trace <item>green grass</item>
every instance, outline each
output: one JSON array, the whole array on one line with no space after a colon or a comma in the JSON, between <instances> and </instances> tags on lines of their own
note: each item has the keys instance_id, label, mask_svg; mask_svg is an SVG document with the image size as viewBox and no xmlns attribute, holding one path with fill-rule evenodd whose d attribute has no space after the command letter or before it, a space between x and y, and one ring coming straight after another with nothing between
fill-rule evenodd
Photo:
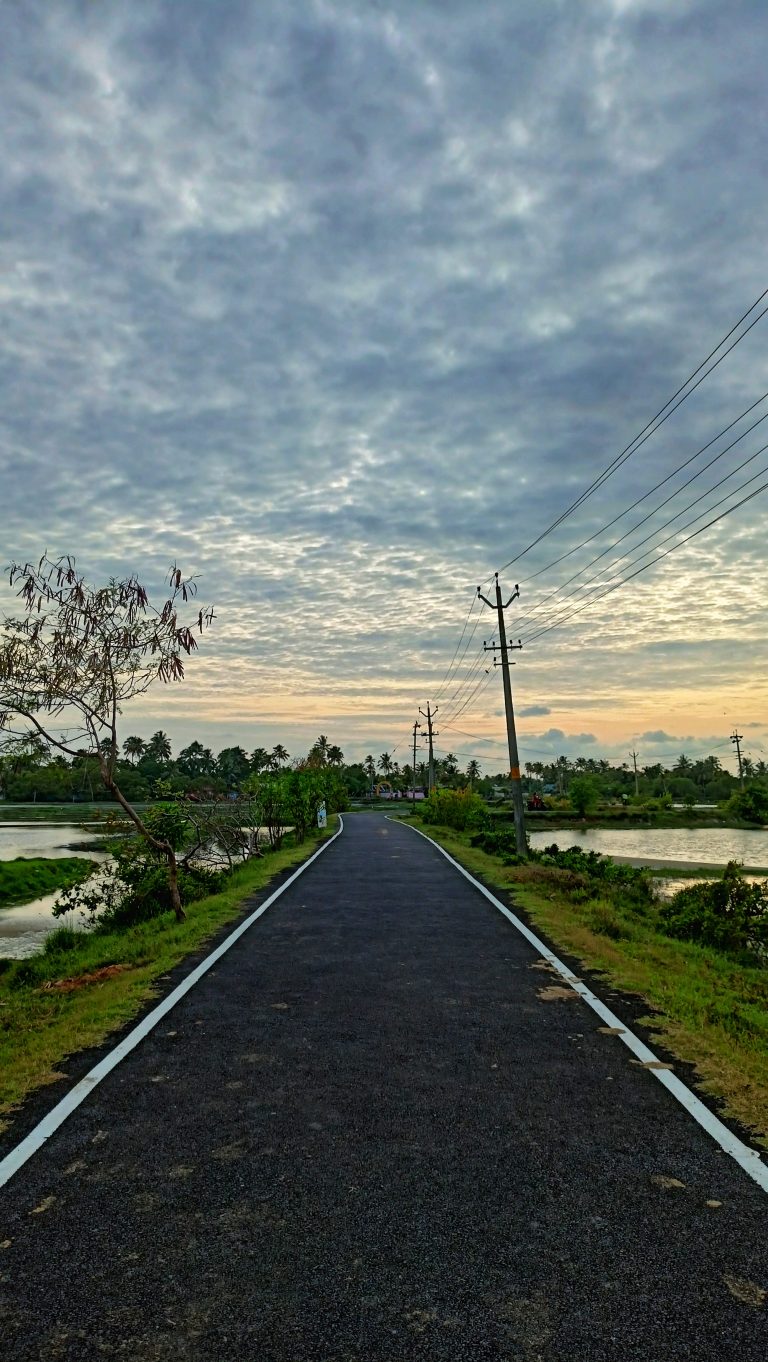
<instances>
[{"instance_id":1,"label":"green grass","mask_svg":"<svg viewBox=\"0 0 768 1362\"><path fill-rule=\"evenodd\" d=\"M87 877L96 867L96 862L80 857L45 858L31 858L19 857L9 861L0 861L0 908L28 902L59 889L63 889Z\"/></svg>"},{"instance_id":2,"label":"green grass","mask_svg":"<svg viewBox=\"0 0 768 1362\"><path fill-rule=\"evenodd\" d=\"M607 984L644 999L654 1013L645 1019L655 1039L678 1057L695 1065L701 1089L722 1100L725 1112L749 1128L758 1142L768 1147L768 970L745 958L669 938L659 930L656 908L634 909L609 898L582 901L568 890L568 873L536 864L506 867L497 858L469 845L469 835L413 822L486 882L510 893L531 920L553 943L577 957L585 966L602 974Z\"/></svg>"},{"instance_id":3,"label":"green grass","mask_svg":"<svg viewBox=\"0 0 768 1362\"><path fill-rule=\"evenodd\" d=\"M189 905L187 921L178 924L171 913L129 929L111 933L56 931L46 952L20 961L0 961L0 1117L7 1116L31 1091L61 1076L57 1067L72 1052L97 1044L137 1014L147 1001L162 992L161 978L188 955L200 949L224 925L241 916L244 900L265 887L278 873L305 860L322 841L333 835L338 820L329 818L329 830L297 847L289 846L238 867L223 892ZM111 976L89 981L81 978L110 966L122 967ZM50 986L60 980L82 980L82 985L65 992ZM9 1123L0 1119L0 1130Z\"/></svg>"}]
</instances>

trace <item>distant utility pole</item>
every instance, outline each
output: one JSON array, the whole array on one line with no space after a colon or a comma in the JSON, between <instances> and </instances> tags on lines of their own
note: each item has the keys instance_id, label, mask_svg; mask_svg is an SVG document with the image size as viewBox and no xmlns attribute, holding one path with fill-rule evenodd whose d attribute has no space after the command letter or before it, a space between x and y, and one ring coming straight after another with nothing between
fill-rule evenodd
<instances>
[{"instance_id":1,"label":"distant utility pole","mask_svg":"<svg viewBox=\"0 0 768 1362\"><path fill-rule=\"evenodd\" d=\"M432 793L435 783L434 772L433 737L438 736L437 732L433 730L433 719L438 710L437 706L432 711L428 701L426 714L420 707L419 712L427 719L428 733L428 795Z\"/></svg>"},{"instance_id":2,"label":"distant utility pole","mask_svg":"<svg viewBox=\"0 0 768 1362\"><path fill-rule=\"evenodd\" d=\"M635 788L635 796L639 798L639 786L637 762L637 753L633 750L630 754L633 760Z\"/></svg>"},{"instance_id":3,"label":"distant utility pole","mask_svg":"<svg viewBox=\"0 0 768 1362\"><path fill-rule=\"evenodd\" d=\"M416 769L417 733L421 728L420 722L416 721L413 726L413 752L412 775L412 811L415 812L416 793L415 789Z\"/></svg>"},{"instance_id":4,"label":"distant utility pole","mask_svg":"<svg viewBox=\"0 0 768 1362\"><path fill-rule=\"evenodd\" d=\"M527 852L522 789L511 686L509 652L523 647L520 641L512 645L507 645L504 618L504 611L519 595L519 588L516 583L513 594L504 605L502 599L498 573L495 573L495 604L482 595L479 585L477 591L478 596L488 607L497 611L499 641L498 645L484 643L484 651L500 652L500 664L494 656L494 665L501 665L506 715L510 771L517 854L525 857Z\"/></svg>"},{"instance_id":5,"label":"distant utility pole","mask_svg":"<svg viewBox=\"0 0 768 1362\"><path fill-rule=\"evenodd\" d=\"M731 736L730 741L735 744L738 762L739 778L740 785L743 787L743 769L741 752L740 747L740 743L743 739L743 736L735 730Z\"/></svg>"}]
</instances>

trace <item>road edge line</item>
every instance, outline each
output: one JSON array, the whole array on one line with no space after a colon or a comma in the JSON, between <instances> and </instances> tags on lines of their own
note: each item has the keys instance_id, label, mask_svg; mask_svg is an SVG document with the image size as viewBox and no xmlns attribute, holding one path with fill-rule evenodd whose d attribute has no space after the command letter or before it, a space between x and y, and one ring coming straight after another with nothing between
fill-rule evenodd
<instances>
[{"instance_id":1,"label":"road edge line","mask_svg":"<svg viewBox=\"0 0 768 1362\"><path fill-rule=\"evenodd\" d=\"M95 1088L154 1028L253 924L344 831L343 817L339 814L339 830L329 838L305 861L255 910L227 936L223 942L201 962L140 1022L55 1105L52 1109L0 1162L0 1187L4 1186L54 1133Z\"/></svg>"},{"instance_id":2,"label":"road edge line","mask_svg":"<svg viewBox=\"0 0 768 1362\"><path fill-rule=\"evenodd\" d=\"M608 1026L617 1030L617 1036L643 1065L660 1063L658 1057L554 954L532 930L437 842L419 829L401 820L389 819L400 823L422 837L444 856L485 898L495 906ZM768 1192L768 1167L762 1160L761 1153L742 1142L672 1071L662 1068L647 1069L671 1094L718 1145L731 1156L763 1191Z\"/></svg>"}]
</instances>

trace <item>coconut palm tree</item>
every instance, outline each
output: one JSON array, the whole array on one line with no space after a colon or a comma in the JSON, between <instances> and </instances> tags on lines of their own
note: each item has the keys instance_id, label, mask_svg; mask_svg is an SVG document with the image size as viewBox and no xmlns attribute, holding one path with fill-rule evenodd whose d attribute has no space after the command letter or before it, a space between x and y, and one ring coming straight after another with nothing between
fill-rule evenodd
<instances>
[{"instance_id":1,"label":"coconut palm tree","mask_svg":"<svg viewBox=\"0 0 768 1362\"><path fill-rule=\"evenodd\" d=\"M172 751L170 739L164 731L159 730L153 734L146 748L146 755L150 756L159 762L170 761Z\"/></svg>"},{"instance_id":2,"label":"coconut palm tree","mask_svg":"<svg viewBox=\"0 0 768 1362\"><path fill-rule=\"evenodd\" d=\"M473 790L474 781L480 778L481 770L480 764L476 759L472 759L467 763L466 773L469 783L470 790Z\"/></svg>"},{"instance_id":3,"label":"coconut palm tree","mask_svg":"<svg viewBox=\"0 0 768 1362\"><path fill-rule=\"evenodd\" d=\"M365 758L363 764L364 771L369 781L371 795L373 792L373 788L376 772L376 765L372 755L368 754Z\"/></svg>"},{"instance_id":4,"label":"coconut palm tree","mask_svg":"<svg viewBox=\"0 0 768 1362\"><path fill-rule=\"evenodd\" d=\"M274 767L280 767L288 761L289 757L289 753L282 744L277 744L273 749L271 755L271 760Z\"/></svg>"},{"instance_id":5,"label":"coconut palm tree","mask_svg":"<svg viewBox=\"0 0 768 1362\"><path fill-rule=\"evenodd\" d=\"M135 736L128 736L123 743L123 750L125 754L129 759L133 758L133 765L139 760L146 750L147 745L141 737Z\"/></svg>"},{"instance_id":6,"label":"coconut palm tree","mask_svg":"<svg viewBox=\"0 0 768 1362\"><path fill-rule=\"evenodd\" d=\"M393 766L391 755L387 752L385 752L380 755L378 763L379 768L387 779L388 778Z\"/></svg>"}]
</instances>

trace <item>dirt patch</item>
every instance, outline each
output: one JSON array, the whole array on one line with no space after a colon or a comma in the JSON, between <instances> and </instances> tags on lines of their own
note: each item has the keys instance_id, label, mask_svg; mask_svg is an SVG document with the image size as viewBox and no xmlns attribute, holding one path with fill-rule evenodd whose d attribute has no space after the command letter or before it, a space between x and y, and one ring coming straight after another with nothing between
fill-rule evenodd
<instances>
[{"instance_id":1,"label":"dirt patch","mask_svg":"<svg viewBox=\"0 0 768 1362\"><path fill-rule=\"evenodd\" d=\"M762 1308L768 1293L764 1289L747 1279L736 1277L726 1273L723 1277L725 1284L732 1295L737 1299L754 1308Z\"/></svg>"},{"instance_id":2,"label":"dirt patch","mask_svg":"<svg viewBox=\"0 0 768 1362\"><path fill-rule=\"evenodd\" d=\"M552 985L539 990L537 995L542 1001L573 1000L578 996L571 988Z\"/></svg>"},{"instance_id":3,"label":"dirt patch","mask_svg":"<svg viewBox=\"0 0 768 1362\"><path fill-rule=\"evenodd\" d=\"M685 1184L677 1178L665 1175L652 1175L650 1181L655 1185L665 1190L685 1189Z\"/></svg>"},{"instance_id":4,"label":"dirt patch","mask_svg":"<svg viewBox=\"0 0 768 1362\"><path fill-rule=\"evenodd\" d=\"M81 975L63 979L46 981L41 987L39 991L55 991L68 992L77 990L93 983L100 983L130 968L127 964L113 964Z\"/></svg>"}]
</instances>

